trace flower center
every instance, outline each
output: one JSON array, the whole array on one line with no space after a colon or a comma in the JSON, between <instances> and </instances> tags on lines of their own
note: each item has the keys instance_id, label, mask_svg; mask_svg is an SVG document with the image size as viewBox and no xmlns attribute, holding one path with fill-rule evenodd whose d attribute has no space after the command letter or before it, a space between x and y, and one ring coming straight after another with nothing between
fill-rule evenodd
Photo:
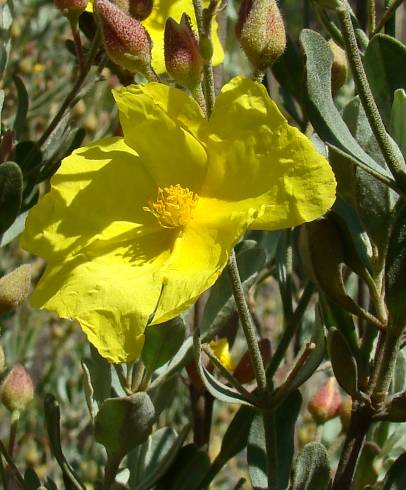
<instances>
[{"instance_id":1,"label":"flower center","mask_svg":"<svg viewBox=\"0 0 406 490\"><path fill-rule=\"evenodd\" d=\"M198 195L188 189L176 184L168 187L158 188L158 193L156 201L149 201L147 206L143 207L144 210L153 214L156 218L161 226L165 228L174 228L183 227L191 218L193 211L196 206L198 199Z\"/></svg>"}]
</instances>

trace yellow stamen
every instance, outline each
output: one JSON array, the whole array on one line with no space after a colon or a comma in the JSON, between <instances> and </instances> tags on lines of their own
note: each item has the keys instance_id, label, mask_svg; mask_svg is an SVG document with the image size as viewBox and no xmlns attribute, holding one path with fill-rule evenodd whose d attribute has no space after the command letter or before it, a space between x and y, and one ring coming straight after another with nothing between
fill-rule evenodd
<instances>
[{"instance_id":1,"label":"yellow stamen","mask_svg":"<svg viewBox=\"0 0 406 490\"><path fill-rule=\"evenodd\" d=\"M156 218L161 226L165 228L174 228L183 227L191 218L193 211L196 206L198 199L198 195L188 189L176 184L168 187L158 188L158 193L156 201L149 201L147 206L143 207L144 210L153 214Z\"/></svg>"}]
</instances>

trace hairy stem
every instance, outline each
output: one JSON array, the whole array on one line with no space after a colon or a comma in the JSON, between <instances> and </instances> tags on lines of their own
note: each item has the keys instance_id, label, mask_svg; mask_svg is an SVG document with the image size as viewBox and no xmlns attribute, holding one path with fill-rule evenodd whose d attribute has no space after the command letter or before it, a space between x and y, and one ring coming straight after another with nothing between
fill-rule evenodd
<instances>
[{"instance_id":1,"label":"hairy stem","mask_svg":"<svg viewBox=\"0 0 406 490\"><path fill-rule=\"evenodd\" d=\"M244 293L238 269L235 253L233 250L229 259L228 268L232 289L241 323L247 343L249 353L259 391L263 396L267 391L267 387L266 374L257 339L255 327L251 317Z\"/></svg>"}]
</instances>

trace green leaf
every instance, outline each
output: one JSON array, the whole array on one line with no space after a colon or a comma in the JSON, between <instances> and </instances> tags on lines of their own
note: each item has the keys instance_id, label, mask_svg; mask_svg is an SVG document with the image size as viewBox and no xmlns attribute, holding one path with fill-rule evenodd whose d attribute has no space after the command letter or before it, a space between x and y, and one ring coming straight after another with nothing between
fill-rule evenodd
<instances>
[{"instance_id":1,"label":"green leaf","mask_svg":"<svg viewBox=\"0 0 406 490\"><path fill-rule=\"evenodd\" d=\"M179 451L175 460L169 472L162 478L160 483L156 486L156 490L201 490L201 482L210 465L210 461L206 451L198 448L194 444L190 444L185 446Z\"/></svg>"},{"instance_id":2,"label":"green leaf","mask_svg":"<svg viewBox=\"0 0 406 490\"><path fill-rule=\"evenodd\" d=\"M157 325L148 325L145 331L145 341L142 353L142 360L147 370L151 373L169 361L178 351L182 345L185 337L185 324L180 316L174 319Z\"/></svg>"},{"instance_id":3,"label":"green leaf","mask_svg":"<svg viewBox=\"0 0 406 490\"><path fill-rule=\"evenodd\" d=\"M318 442L313 442L306 445L300 452L295 465L292 486L292 490L324 490L328 489L331 480L328 456L326 449L323 445Z\"/></svg>"},{"instance_id":4,"label":"green leaf","mask_svg":"<svg viewBox=\"0 0 406 490\"><path fill-rule=\"evenodd\" d=\"M404 293L406 289L406 205L402 202L398 209L393 225L388 247L385 276L386 303L390 312L396 321L403 322L406 317L406 305Z\"/></svg>"},{"instance_id":5,"label":"green leaf","mask_svg":"<svg viewBox=\"0 0 406 490\"><path fill-rule=\"evenodd\" d=\"M22 200L23 180L21 171L18 165L13 162L0 163L0 234L4 233L13 223L20 209Z\"/></svg>"},{"instance_id":6,"label":"green leaf","mask_svg":"<svg viewBox=\"0 0 406 490\"><path fill-rule=\"evenodd\" d=\"M231 284L229 278L228 271L225 269L215 285L211 289L209 298L206 304L202 321L200 328L203 333L206 332L215 319L217 315L231 297L232 293ZM264 266L266 258L265 252L262 248L258 247L256 242L252 240L245 240L236 247L236 255L239 272L242 282L246 281L253 276Z\"/></svg>"},{"instance_id":7,"label":"green leaf","mask_svg":"<svg viewBox=\"0 0 406 490\"><path fill-rule=\"evenodd\" d=\"M185 440L190 428L188 426L184 428L179 436L172 428L166 427L160 429L153 433L143 445L130 453L128 457L128 466L130 473L129 485L135 490L146 490L152 487L164 476L174 461Z\"/></svg>"},{"instance_id":8,"label":"green leaf","mask_svg":"<svg viewBox=\"0 0 406 490\"><path fill-rule=\"evenodd\" d=\"M50 394L47 394L44 402L44 413L48 436L52 453L56 459L63 473L65 485L68 490L74 489L77 490L85 490L85 487L67 461L62 451L61 443L60 424L60 411L59 406L54 396Z\"/></svg>"},{"instance_id":9,"label":"green leaf","mask_svg":"<svg viewBox=\"0 0 406 490\"><path fill-rule=\"evenodd\" d=\"M206 388L212 396L221 401L227 403L232 403L243 404L247 405L252 406L252 402L242 394L241 394L234 389L224 384L216 379L212 373L205 368L199 360L199 371L200 377L204 384Z\"/></svg>"},{"instance_id":10,"label":"green leaf","mask_svg":"<svg viewBox=\"0 0 406 490\"><path fill-rule=\"evenodd\" d=\"M111 371L111 365L106 360L102 358L94 347L90 345L91 353L91 359L86 359L82 362L82 366L84 377L84 389L89 412L93 421L97 413L99 407L105 399L111 396L111 386L112 382Z\"/></svg>"},{"instance_id":11,"label":"green leaf","mask_svg":"<svg viewBox=\"0 0 406 490\"><path fill-rule=\"evenodd\" d=\"M220 451L211 465L202 483L202 487L207 487L216 475L229 460L246 448L251 424L255 414L254 410L247 406L242 405L234 416L223 437Z\"/></svg>"},{"instance_id":12,"label":"green leaf","mask_svg":"<svg viewBox=\"0 0 406 490\"><path fill-rule=\"evenodd\" d=\"M28 210L27 212L22 213L18 216L10 227L1 235L0 240L0 248L8 244L22 233L25 227L26 219L28 215Z\"/></svg>"},{"instance_id":13,"label":"green leaf","mask_svg":"<svg viewBox=\"0 0 406 490\"><path fill-rule=\"evenodd\" d=\"M385 124L389 127L391 110L394 91L400 88L406 89L406 49L404 45L393 37L383 34L376 34L370 41L366 50L364 60L365 69L371 89Z\"/></svg>"},{"instance_id":14,"label":"green leaf","mask_svg":"<svg viewBox=\"0 0 406 490\"><path fill-rule=\"evenodd\" d=\"M406 487L406 452L397 458L397 459L392 465L386 475L385 478L382 490L404 490Z\"/></svg>"},{"instance_id":15,"label":"green leaf","mask_svg":"<svg viewBox=\"0 0 406 490\"><path fill-rule=\"evenodd\" d=\"M329 354L334 374L338 382L345 392L356 398L359 398L358 383L358 371L356 361L348 344L344 337L338 329L333 327L329 329L327 342Z\"/></svg>"},{"instance_id":16,"label":"green leaf","mask_svg":"<svg viewBox=\"0 0 406 490\"><path fill-rule=\"evenodd\" d=\"M387 178L391 176L365 152L354 138L343 120L334 103L331 93L331 77L332 55L327 43L320 34L308 29L303 29L300 38L306 57L307 79L307 97L306 101L309 117L318 134L324 141L350 155L381 176Z\"/></svg>"},{"instance_id":17,"label":"green leaf","mask_svg":"<svg viewBox=\"0 0 406 490\"><path fill-rule=\"evenodd\" d=\"M394 94L394 98L391 113L390 133L398 145L405 159L406 159L406 95L405 90L401 89L397 89Z\"/></svg>"},{"instance_id":18,"label":"green leaf","mask_svg":"<svg viewBox=\"0 0 406 490\"><path fill-rule=\"evenodd\" d=\"M268 470L265 435L263 417L258 413L253 419L249 434L247 449L247 460L249 473L252 486L254 490L264 490L268 489Z\"/></svg>"},{"instance_id":19,"label":"green leaf","mask_svg":"<svg viewBox=\"0 0 406 490\"><path fill-rule=\"evenodd\" d=\"M29 98L27 90L24 83L21 78L14 74L13 78L17 91L17 104L16 115L14 121L13 128L15 131L17 140L19 140L26 125L27 114L29 105Z\"/></svg>"},{"instance_id":20,"label":"green leaf","mask_svg":"<svg viewBox=\"0 0 406 490\"><path fill-rule=\"evenodd\" d=\"M29 490L38 490L38 489L41 485L41 483L37 475L33 469L29 467L28 467L24 474L24 481L27 486Z\"/></svg>"},{"instance_id":21,"label":"green leaf","mask_svg":"<svg viewBox=\"0 0 406 490\"><path fill-rule=\"evenodd\" d=\"M296 390L289 395L277 409L274 414L269 415L269 423L267 430L271 431L270 437L272 438L273 461L275 474L272 476L275 483L275 490L287 490L294 451L294 441L295 425L300 412L302 400L300 392ZM250 430L247 449L247 459L252 486L256 490L268 489L268 473L265 434L264 426L262 416L258 414L253 418L253 424Z\"/></svg>"},{"instance_id":22,"label":"green leaf","mask_svg":"<svg viewBox=\"0 0 406 490\"><path fill-rule=\"evenodd\" d=\"M95 418L95 435L96 441L103 445L109 455L118 455L122 457L137 446L143 443L151 433L153 424L155 420L155 414L154 407L148 395L142 391L129 397L117 398L112 398L105 400Z\"/></svg>"},{"instance_id":23,"label":"green leaf","mask_svg":"<svg viewBox=\"0 0 406 490\"><path fill-rule=\"evenodd\" d=\"M390 214L394 204L392 196L392 191L385 185L360 168L356 168L354 177L355 189L355 203L362 223L369 236L382 252L386 247L389 232L390 222ZM384 168L386 168L385 162L377 142L372 132L370 125L358 96L348 104L344 111L344 119L350 127L352 133L362 147L369 155L374 156L375 160Z\"/></svg>"},{"instance_id":24,"label":"green leaf","mask_svg":"<svg viewBox=\"0 0 406 490\"><path fill-rule=\"evenodd\" d=\"M401 349L398 353L395 366L394 377L392 385L392 392L395 393L403 392L406 388L406 353Z\"/></svg>"}]
</instances>

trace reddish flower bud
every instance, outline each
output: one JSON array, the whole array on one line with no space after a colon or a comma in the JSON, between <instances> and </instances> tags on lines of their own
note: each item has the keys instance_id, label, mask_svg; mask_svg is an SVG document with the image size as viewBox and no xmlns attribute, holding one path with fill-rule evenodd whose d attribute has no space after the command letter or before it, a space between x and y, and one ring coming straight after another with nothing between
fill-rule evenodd
<instances>
[{"instance_id":1,"label":"reddish flower bud","mask_svg":"<svg viewBox=\"0 0 406 490\"><path fill-rule=\"evenodd\" d=\"M331 39L330 39L328 43L333 56L333 61L331 71L331 80L332 94L335 95L339 89L343 86L346 80L348 72L348 64L345 51L341 48Z\"/></svg>"},{"instance_id":2,"label":"reddish flower bud","mask_svg":"<svg viewBox=\"0 0 406 490\"><path fill-rule=\"evenodd\" d=\"M275 0L242 0L236 26L236 33L242 48L254 68L258 70L263 71L282 55L286 46L286 36L284 24L281 14Z\"/></svg>"},{"instance_id":3,"label":"reddish flower bud","mask_svg":"<svg viewBox=\"0 0 406 490\"><path fill-rule=\"evenodd\" d=\"M313 396L308 405L308 409L317 423L321 424L337 416L338 414L341 403L341 397L336 379L332 377L327 380L327 381L317 393Z\"/></svg>"},{"instance_id":4,"label":"reddish flower bud","mask_svg":"<svg viewBox=\"0 0 406 490\"><path fill-rule=\"evenodd\" d=\"M107 54L112 61L118 65L133 73L138 72L148 76L151 72L151 54L152 42L148 33L142 25L135 19L126 14L118 7L108 0L95 0L94 5L94 9L101 25L105 49Z\"/></svg>"},{"instance_id":5,"label":"reddish flower bud","mask_svg":"<svg viewBox=\"0 0 406 490\"><path fill-rule=\"evenodd\" d=\"M73 14L80 15L86 8L88 0L54 0L55 6L59 9L66 15Z\"/></svg>"},{"instance_id":6,"label":"reddish flower bud","mask_svg":"<svg viewBox=\"0 0 406 490\"><path fill-rule=\"evenodd\" d=\"M202 68L202 60L197 39L193 31L189 17L184 13L179 24L171 18L166 21L164 37L165 62L168 73L179 83L192 90L200 83Z\"/></svg>"},{"instance_id":7,"label":"reddish flower bud","mask_svg":"<svg viewBox=\"0 0 406 490\"><path fill-rule=\"evenodd\" d=\"M33 383L29 374L25 369L22 364L17 363L3 381L1 387L0 398L2 402L11 412L24 410L32 400L34 395Z\"/></svg>"},{"instance_id":8,"label":"reddish flower bud","mask_svg":"<svg viewBox=\"0 0 406 490\"><path fill-rule=\"evenodd\" d=\"M144 20L151 14L153 6L153 0L129 0L129 11L130 15L140 21Z\"/></svg>"}]
</instances>

